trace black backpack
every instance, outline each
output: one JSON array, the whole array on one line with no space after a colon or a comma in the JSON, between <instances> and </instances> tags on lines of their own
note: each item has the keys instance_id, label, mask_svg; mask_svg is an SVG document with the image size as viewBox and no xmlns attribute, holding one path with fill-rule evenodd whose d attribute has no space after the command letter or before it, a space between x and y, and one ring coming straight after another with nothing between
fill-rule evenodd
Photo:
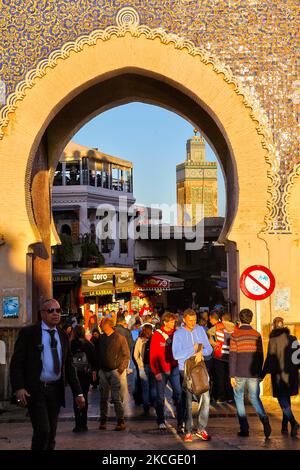
<instances>
[{"instance_id":1,"label":"black backpack","mask_svg":"<svg viewBox=\"0 0 300 470\"><path fill-rule=\"evenodd\" d=\"M91 372L91 367L87 357L87 354L82 350L78 350L73 354L72 359L72 361L73 365L78 373L82 374L86 374Z\"/></svg>"}]
</instances>

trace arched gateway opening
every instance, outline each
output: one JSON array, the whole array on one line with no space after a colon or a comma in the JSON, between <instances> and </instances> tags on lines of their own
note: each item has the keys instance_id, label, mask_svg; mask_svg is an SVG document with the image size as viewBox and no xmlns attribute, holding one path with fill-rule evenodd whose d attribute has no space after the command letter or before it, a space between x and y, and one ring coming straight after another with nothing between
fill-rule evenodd
<instances>
[{"instance_id":1,"label":"arched gateway opening","mask_svg":"<svg viewBox=\"0 0 300 470\"><path fill-rule=\"evenodd\" d=\"M237 253L233 243L232 247L226 237L233 222L237 211L238 199L238 189L236 167L234 158L224 135L216 122L204 108L202 103L197 102L196 97L190 96L186 89L181 89L174 83L166 78L144 70L130 70L126 69L115 72L113 76L104 79L84 90L70 101L66 105L55 117L48 126L42 138L35 160L50 163L50 184L52 184L53 173L65 146L77 131L94 116L108 109L128 102L137 101L154 104L176 112L187 119L195 126L200 129L213 146L217 154L227 182L227 209L226 220L220 240L227 243L232 264L236 266L236 259L231 259ZM39 290L40 271L50 270L49 258L35 261L36 287L33 291L42 296L43 292ZM42 214L45 220L41 220L40 208L33 203L34 216L35 220L39 219L43 231L42 225L47 229L51 213L47 214L43 209ZM238 292L231 283L231 295L235 309L238 309ZM39 200L41 190L40 185L32 193L32 198ZM236 282L236 272L232 278ZM34 181L34 175L30 178Z\"/></svg>"},{"instance_id":2,"label":"arched gateway opening","mask_svg":"<svg viewBox=\"0 0 300 470\"><path fill-rule=\"evenodd\" d=\"M238 274L249 265L257 263L269 265L267 248L262 236L268 211L268 155L260 125L228 71L212 59L208 60L189 43L157 33L153 35L149 28L134 34L128 29L117 34L117 27L110 32L102 32L67 45L46 63L42 63L35 71L27 76L28 84L22 90L16 103L15 120L9 123L0 145L3 157L8 163L1 175L1 187L8 197L0 202L2 225L5 230L7 243L1 251L1 276L6 278L8 287L19 288L23 315L11 321L9 326L17 328L35 317L40 297L51 296L51 246L57 243L58 237L51 219L50 191L55 169L64 147L81 126L96 115L112 107L133 101L139 101L158 105L178 113L200 129L218 156L226 181L227 203L226 219L220 240L226 243L229 265L229 296L236 301L236 310L246 305L255 310L254 302L239 295ZM262 326L270 323L270 306L267 301L262 304ZM9 221L2 215L14 211L15 217ZM11 195L12 179L19 192Z\"/></svg>"}]
</instances>

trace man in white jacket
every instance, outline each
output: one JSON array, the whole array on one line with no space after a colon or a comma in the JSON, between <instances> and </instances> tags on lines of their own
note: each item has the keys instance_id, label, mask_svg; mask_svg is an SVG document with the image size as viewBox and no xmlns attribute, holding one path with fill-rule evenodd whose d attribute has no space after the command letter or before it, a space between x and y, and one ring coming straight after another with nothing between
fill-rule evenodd
<instances>
[{"instance_id":1,"label":"man in white jacket","mask_svg":"<svg viewBox=\"0 0 300 470\"><path fill-rule=\"evenodd\" d=\"M172 349L174 357L178 362L182 380L184 375L184 364L186 360L195 355L197 361L206 360L210 359L213 351L205 331L203 327L197 324L196 312L190 308L184 311L183 320L183 325L174 333ZM198 410L197 429L195 435L202 440L207 441L211 439L205 428L206 428L209 416L210 398L209 390L201 395L200 400L200 405ZM191 392L183 387L182 396L183 407L185 412L185 431L184 442L192 442L193 438L192 431L193 427L192 406L193 397ZM197 353L199 345L202 345L202 351Z\"/></svg>"}]
</instances>

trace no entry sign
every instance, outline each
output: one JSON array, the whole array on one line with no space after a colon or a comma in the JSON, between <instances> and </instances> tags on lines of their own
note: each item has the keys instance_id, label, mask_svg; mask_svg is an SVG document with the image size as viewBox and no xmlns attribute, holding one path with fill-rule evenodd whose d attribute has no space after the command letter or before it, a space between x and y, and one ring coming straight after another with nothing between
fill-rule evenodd
<instances>
[{"instance_id":1,"label":"no entry sign","mask_svg":"<svg viewBox=\"0 0 300 470\"><path fill-rule=\"evenodd\" d=\"M240 280L240 286L243 293L249 298L253 300L262 300L268 297L273 293L275 286L275 280L274 276L271 271L267 268L263 266L259 265L253 265L245 270L242 274Z\"/></svg>"}]
</instances>

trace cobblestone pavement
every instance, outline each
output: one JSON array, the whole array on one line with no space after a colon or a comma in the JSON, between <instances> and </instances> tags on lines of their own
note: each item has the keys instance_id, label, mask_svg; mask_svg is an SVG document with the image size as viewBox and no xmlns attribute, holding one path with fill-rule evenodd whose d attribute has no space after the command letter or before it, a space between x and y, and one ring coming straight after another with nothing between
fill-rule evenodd
<instances>
[{"instance_id":1,"label":"cobblestone pavement","mask_svg":"<svg viewBox=\"0 0 300 470\"><path fill-rule=\"evenodd\" d=\"M281 418L279 407L274 400L264 400L266 409L269 415L273 431L270 440L265 440L261 425L252 408L248 406L250 429L250 438L241 438L237 437L238 425L235 407L231 405L224 405L212 406L208 429L212 436L212 442L203 442L196 438L192 443L183 443L181 437L176 434L176 423L170 398L167 403L168 429L165 433L159 432L156 427L154 410L151 419L142 419L142 407L133 407L131 400L127 400L126 412L127 418L127 429L123 432L114 432L115 421L113 405L109 406L109 419L107 431L98 431L98 425L99 407L98 402L100 393L96 390L91 390L89 396L90 403L89 412L88 433L74 434L72 430L74 425L71 396L68 391L67 408L62 410L59 421L57 436L57 449L72 450L190 450L246 450L250 449L261 450L300 450L300 435L296 438L282 436L280 432ZM7 412L0 414L0 450L24 450L30 448L31 436L31 425L24 409L11 406ZM300 420L300 404L294 404L295 416Z\"/></svg>"},{"instance_id":2,"label":"cobblestone pavement","mask_svg":"<svg viewBox=\"0 0 300 470\"><path fill-rule=\"evenodd\" d=\"M195 438L192 443L185 444L175 431L175 420L169 420L167 433L160 433L152 420L138 421L128 421L126 432L114 432L114 422L110 422L106 431L99 431L97 421L89 421L89 432L75 435L72 431L73 423L67 421L59 422L56 443L56 450L168 450L249 450L300 450L300 438L283 437L280 432L279 421L272 419L272 425L273 431L270 439L265 440L260 423L257 418L249 418L251 433L250 438L239 438L236 434L237 430L237 423L234 418L219 418L210 420L208 430L212 435L212 440L206 443ZM30 422L24 423L0 423L0 450L25 450L30 448L31 436L31 429Z\"/></svg>"}]
</instances>

